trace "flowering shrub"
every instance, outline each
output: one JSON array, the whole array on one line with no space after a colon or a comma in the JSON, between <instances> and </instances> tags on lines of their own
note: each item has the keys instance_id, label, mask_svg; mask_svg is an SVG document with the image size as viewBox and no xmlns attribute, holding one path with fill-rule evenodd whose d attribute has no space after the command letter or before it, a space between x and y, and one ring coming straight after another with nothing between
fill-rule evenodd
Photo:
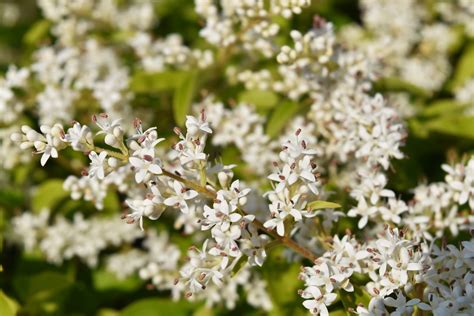
<instances>
[{"instance_id":1,"label":"flowering shrub","mask_svg":"<svg viewBox=\"0 0 474 316\"><path fill-rule=\"evenodd\" d=\"M215 315L235 310L237 314L392 315L472 315L474 311L474 115L474 7L470 1L360 0L358 8L352 1L316 1L304 0L186 1L38 0L41 15L26 29L20 49L22 58L5 61L5 72L0 81L0 207L3 233L1 315ZM21 9L11 2L6 13L4 29L21 22Z\"/></svg>"}]
</instances>

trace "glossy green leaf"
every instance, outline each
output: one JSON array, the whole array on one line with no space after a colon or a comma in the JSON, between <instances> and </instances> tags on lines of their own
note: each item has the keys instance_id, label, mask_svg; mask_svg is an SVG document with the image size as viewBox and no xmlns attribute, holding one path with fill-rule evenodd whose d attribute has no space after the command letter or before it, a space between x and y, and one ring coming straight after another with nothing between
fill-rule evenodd
<instances>
[{"instance_id":1,"label":"glossy green leaf","mask_svg":"<svg viewBox=\"0 0 474 316\"><path fill-rule=\"evenodd\" d=\"M169 90L173 90L180 85L185 73L176 71L170 71L155 73L151 73L142 71L136 73L132 76L130 84L130 88L133 92L140 93L152 93L165 91Z\"/></svg>"},{"instance_id":2,"label":"glossy green leaf","mask_svg":"<svg viewBox=\"0 0 474 316\"><path fill-rule=\"evenodd\" d=\"M271 114L266 127L266 134L270 136L270 137L274 137L278 135L278 134L283 128L288 121L297 113L299 109L298 105L294 102L290 102L286 101L288 102L283 102L277 106Z\"/></svg>"},{"instance_id":3,"label":"glossy green leaf","mask_svg":"<svg viewBox=\"0 0 474 316\"><path fill-rule=\"evenodd\" d=\"M32 210L36 212L40 212L44 208L52 209L57 206L60 201L69 196L69 193L63 189L63 180L59 179L53 179L43 182L36 190L32 198L31 203Z\"/></svg>"},{"instance_id":4,"label":"glossy green leaf","mask_svg":"<svg viewBox=\"0 0 474 316\"><path fill-rule=\"evenodd\" d=\"M339 208L342 206L336 203L327 201L317 200L318 201L313 201L309 203L308 202L308 206L309 210L313 211L314 210L332 208Z\"/></svg>"},{"instance_id":5,"label":"glossy green leaf","mask_svg":"<svg viewBox=\"0 0 474 316\"><path fill-rule=\"evenodd\" d=\"M238 98L239 102L244 103L252 104L259 108L270 108L276 105L279 100L279 98L277 94L271 91L257 90L247 90L239 94Z\"/></svg>"},{"instance_id":6,"label":"glossy green leaf","mask_svg":"<svg viewBox=\"0 0 474 316\"><path fill-rule=\"evenodd\" d=\"M196 87L197 73L193 71L186 74L182 79L179 85L176 87L173 99L173 112L175 121L180 127L185 123L186 116L189 112L192 100Z\"/></svg>"},{"instance_id":7,"label":"glossy green leaf","mask_svg":"<svg viewBox=\"0 0 474 316\"><path fill-rule=\"evenodd\" d=\"M124 309L120 315L123 316L165 316L169 315L178 316L182 316L189 315L192 309L193 309L193 305L186 301L174 302L168 299L149 298L147 299L143 299L131 304Z\"/></svg>"}]
</instances>

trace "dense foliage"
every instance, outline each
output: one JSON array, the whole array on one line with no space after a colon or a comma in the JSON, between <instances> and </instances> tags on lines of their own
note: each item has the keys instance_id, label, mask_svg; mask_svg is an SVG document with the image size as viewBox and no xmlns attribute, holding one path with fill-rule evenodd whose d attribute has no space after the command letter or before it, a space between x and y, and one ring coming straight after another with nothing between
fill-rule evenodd
<instances>
[{"instance_id":1,"label":"dense foliage","mask_svg":"<svg viewBox=\"0 0 474 316\"><path fill-rule=\"evenodd\" d=\"M474 307L474 0L445 0L214 0L24 0L0 2L0 218L1 242L0 315L243 315L351 315L473 315Z\"/></svg>"}]
</instances>

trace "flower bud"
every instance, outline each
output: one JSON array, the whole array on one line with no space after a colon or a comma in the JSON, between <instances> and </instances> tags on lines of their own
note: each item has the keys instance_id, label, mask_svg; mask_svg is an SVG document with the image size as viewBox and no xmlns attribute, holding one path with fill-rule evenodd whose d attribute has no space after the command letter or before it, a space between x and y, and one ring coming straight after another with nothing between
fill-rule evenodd
<instances>
[{"instance_id":1,"label":"flower bud","mask_svg":"<svg viewBox=\"0 0 474 316\"><path fill-rule=\"evenodd\" d=\"M218 179L220 184L223 188L227 188L228 187L229 179L228 175L224 172L222 172L222 171L218 173Z\"/></svg>"},{"instance_id":2,"label":"flower bud","mask_svg":"<svg viewBox=\"0 0 474 316\"><path fill-rule=\"evenodd\" d=\"M44 142L39 141L35 141L34 144L35 149L38 151L43 151L45 149L46 145Z\"/></svg>"},{"instance_id":3,"label":"flower bud","mask_svg":"<svg viewBox=\"0 0 474 316\"><path fill-rule=\"evenodd\" d=\"M116 158L112 157L110 157L107 162L110 167L115 168L118 166L118 160Z\"/></svg>"},{"instance_id":4,"label":"flower bud","mask_svg":"<svg viewBox=\"0 0 474 316\"><path fill-rule=\"evenodd\" d=\"M105 143L110 146L115 146L117 144L117 140L115 136L111 134L107 134L105 137Z\"/></svg>"},{"instance_id":5,"label":"flower bud","mask_svg":"<svg viewBox=\"0 0 474 316\"><path fill-rule=\"evenodd\" d=\"M10 139L14 142L18 142L22 141L22 135L19 133L14 133L10 135Z\"/></svg>"},{"instance_id":6,"label":"flower bud","mask_svg":"<svg viewBox=\"0 0 474 316\"><path fill-rule=\"evenodd\" d=\"M113 129L113 135L117 138L121 138L123 135L123 131L121 127L117 126Z\"/></svg>"},{"instance_id":7,"label":"flower bud","mask_svg":"<svg viewBox=\"0 0 474 316\"><path fill-rule=\"evenodd\" d=\"M32 130L30 130L26 132L26 136L29 141L38 141L39 139L39 134L35 131L31 129Z\"/></svg>"}]
</instances>

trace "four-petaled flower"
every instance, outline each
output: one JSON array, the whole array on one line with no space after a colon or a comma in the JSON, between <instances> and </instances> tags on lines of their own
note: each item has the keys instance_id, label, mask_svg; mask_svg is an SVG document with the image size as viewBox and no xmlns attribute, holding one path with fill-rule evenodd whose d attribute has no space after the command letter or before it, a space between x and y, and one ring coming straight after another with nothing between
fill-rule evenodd
<instances>
[{"instance_id":1,"label":"four-petaled flower","mask_svg":"<svg viewBox=\"0 0 474 316\"><path fill-rule=\"evenodd\" d=\"M164 200L164 204L168 206L172 206L180 209L184 213L188 213L189 209L188 206L187 201L192 199L199 195L197 192L193 190L185 188L179 181L175 180L173 183L174 194Z\"/></svg>"},{"instance_id":2,"label":"four-petaled flower","mask_svg":"<svg viewBox=\"0 0 474 316\"><path fill-rule=\"evenodd\" d=\"M89 175L92 177L96 177L101 180L104 179L105 173L104 169L104 165L106 161L107 154L104 150L98 154L96 152L92 151L89 155L89 157L91 161L89 171Z\"/></svg>"}]
</instances>

